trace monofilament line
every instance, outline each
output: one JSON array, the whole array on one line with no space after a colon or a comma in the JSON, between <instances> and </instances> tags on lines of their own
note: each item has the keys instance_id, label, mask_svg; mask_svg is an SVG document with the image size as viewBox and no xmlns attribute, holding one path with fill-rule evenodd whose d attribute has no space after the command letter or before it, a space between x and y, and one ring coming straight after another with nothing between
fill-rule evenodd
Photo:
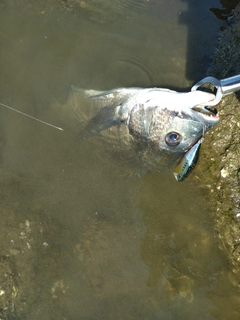
<instances>
[{"instance_id":1,"label":"monofilament line","mask_svg":"<svg viewBox=\"0 0 240 320\"><path fill-rule=\"evenodd\" d=\"M63 131L65 130L61 128L53 125L42 120L36 118L32 116L18 110L6 105L2 103L0 103L0 105L2 105L4 107L16 112L32 119L42 123L49 126L59 130L62 131Z\"/></svg>"}]
</instances>

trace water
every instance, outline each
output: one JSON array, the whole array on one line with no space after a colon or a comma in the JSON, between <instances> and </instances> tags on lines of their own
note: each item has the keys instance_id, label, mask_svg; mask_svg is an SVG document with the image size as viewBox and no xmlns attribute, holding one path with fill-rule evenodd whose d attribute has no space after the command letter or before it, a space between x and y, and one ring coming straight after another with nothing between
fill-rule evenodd
<instances>
[{"instance_id":1,"label":"water","mask_svg":"<svg viewBox=\"0 0 240 320\"><path fill-rule=\"evenodd\" d=\"M219 28L224 24L211 13L209 1L171 1L121 1L104 2L94 7L94 1L80 3L83 10L61 10L53 0L51 6L9 6L3 5L0 13L1 29L1 52L0 101L43 120L65 128L64 133L2 108L1 113L1 176L1 253L0 262L1 274L8 275L0 278L1 289L6 292L0 296L2 309L1 318L19 319L238 319L240 314L238 291L230 282L231 274L225 256L218 248L214 233L214 227L204 193L193 186L190 178L182 183L176 183L171 172L160 175L150 173L140 178L127 160L113 156L107 147L92 140L82 143L75 139L81 120L68 99L68 85L104 90L122 86L163 86L184 90L204 76L211 59ZM211 7L220 7L219 1L211 1Z\"/></svg>"}]
</instances>

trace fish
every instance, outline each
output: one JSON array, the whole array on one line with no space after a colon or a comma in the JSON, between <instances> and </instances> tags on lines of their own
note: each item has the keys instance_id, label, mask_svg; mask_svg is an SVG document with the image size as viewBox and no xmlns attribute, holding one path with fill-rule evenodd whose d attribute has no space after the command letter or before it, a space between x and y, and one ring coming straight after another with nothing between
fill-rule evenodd
<instances>
[{"instance_id":1,"label":"fish","mask_svg":"<svg viewBox=\"0 0 240 320\"><path fill-rule=\"evenodd\" d=\"M121 140L127 139L130 143L144 167L148 169L155 169L158 171L164 171L177 165L178 166L182 160L184 164L178 168L175 178L179 181L183 180L197 161L197 156L190 157L191 153L197 154L203 137L208 130L219 122L219 117L217 113L205 106L210 102L215 99L215 94L199 90L190 92L179 92L162 88L137 88L121 88L105 91L85 90L84 94L86 98L100 105L100 109L90 120L85 127L77 136L81 139L87 139L105 132L106 137L115 127L116 133L121 132L119 128L125 127L125 135L117 137ZM187 160L183 157L188 154L188 150L190 153Z\"/></svg>"}]
</instances>

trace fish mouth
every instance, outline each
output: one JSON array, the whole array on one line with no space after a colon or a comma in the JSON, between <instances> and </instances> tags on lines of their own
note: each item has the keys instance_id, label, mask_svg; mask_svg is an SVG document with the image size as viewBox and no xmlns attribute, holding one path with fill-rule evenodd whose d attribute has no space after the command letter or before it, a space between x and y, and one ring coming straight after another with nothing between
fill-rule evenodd
<instances>
[{"instance_id":1,"label":"fish mouth","mask_svg":"<svg viewBox=\"0 0 240 320\"><path fill-rule=\"evenodd\" d=\"M198 105L189 109L189 112L186 112L186 114L191 120L201 122L203 123L210 128L211 127L215 125L219 122L220 118L215 108L213 109L205 106L199 105Z\"/></svg>"}]
</instances>

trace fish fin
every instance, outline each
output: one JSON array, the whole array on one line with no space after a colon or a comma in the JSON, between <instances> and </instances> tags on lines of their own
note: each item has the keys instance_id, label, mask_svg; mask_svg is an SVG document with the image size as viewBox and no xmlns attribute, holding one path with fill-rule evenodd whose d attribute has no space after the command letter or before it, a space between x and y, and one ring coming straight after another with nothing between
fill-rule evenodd
<instances>
[{"instance_id":1,"label":"fish fin","mask_svg":"<svg viewBox=\"0 0 240 320\"><path fill-rule=\"evenodd\" d=\"M83 131L78 134L78 137L84 139L88 138L90 136L95 135L104 130L111 127L123 122L124 122L124 120L121 116L119 112L120 106L108 106L101 109L96 116L91 119Z\"/></svg>"},{"instance_id":2,"label":"fish fin","mask_svg":"<svg viewBox=\"0 0 240 320\"><path fill-rule=\"evenodd\" d=\"M69 95L73 93L78 94L85 98L88 98L100 96L105 92L103 91L101 91L89 89L89 90L80 87L74 86L76 85L69 84L66 89L66 93Z\"/></svg>"},{"instance_id":3,"label":"fish fin","mask_svg":"<svg viewBox=\"0 0 240 320\"><path fill-rule=\"evenodd\" d=\"M134 87L132 88L119 88L106 91L87 90L85 90L85 94L86 94L88 98L103 98L103 100L106 96L110 96L113 98L120 98L120 99L124 98L124 99L128 98L139 91L140 90L142 90L143 89L138 87Z\"/></svg>"},{"instance_id":4,"label":"fish fin","mask_svg":"<svg viewBox=\"0 0 240 320\"><path fill-rule=\"evenodd\" d=\"M85 92L85 97L90 101L92 101L96 103L99 107L116 106L122 105L132 97L137 94L138 91L139 93L140 88L120 88L111 90L107 91L103 91L87 90Z\"/></svg>"},{"instance_id":5,"label":"fish fin","mask_svg":"<svg viewBox=\"0 0 240 320\"><path fill-rule=\"evenodd\" d=\"M102 108L108 106L117 106L122 104L141 90L143 89L139 88L119 88L106 91L101 91L89 89L86 89L80 88L74 85L68 85L67 91L69 96L73 95L76 96L76 95L85 98L90 101L96 103L97 106Z\"/></svg>"}]
</instances>

